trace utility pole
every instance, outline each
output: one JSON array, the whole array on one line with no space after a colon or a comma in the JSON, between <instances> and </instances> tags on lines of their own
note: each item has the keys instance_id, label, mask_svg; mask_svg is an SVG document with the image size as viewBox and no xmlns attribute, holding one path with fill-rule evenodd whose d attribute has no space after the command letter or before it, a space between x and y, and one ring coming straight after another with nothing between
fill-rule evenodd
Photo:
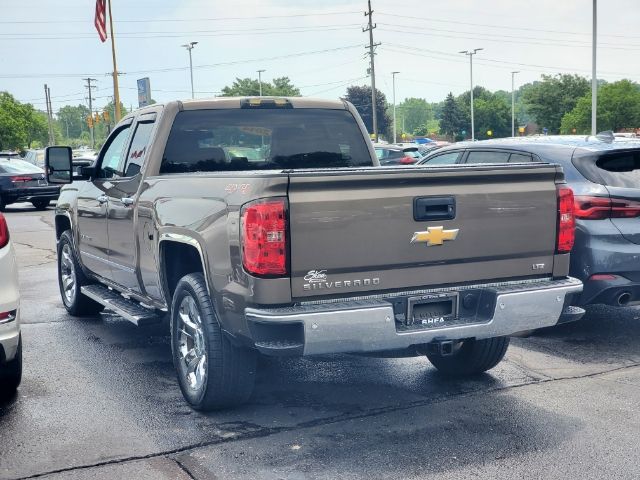
<instances>
[{"instance_id":1,"label":"utility pole","mask_svg":"<svg viewBox=\"0 0 640 480\"><path fill-rule=\"evenodd\" d=\"M96 89L96 86L91 84L91 82L96 82L97 80L93 78L86 78L85 80L87 83L86 87L88 90L88 101L90 113L90 116L93 117L92 100L92 89ZM93 148L95 148L95 142L93 122L91 122L90 130L91 146Z\"/></svg>"},{"instance_id":2,"label":"utility pole","mask_svg":"<svg viewBox=\"0 0 640 480\"><path fill-rule=\"evenodd\" d=\"M45 95L45 102L47 111L48 125L48 145L50 146L54 144L55 142L53 130L52 117L52 110L50 98L50 90L46 84L44 85Z\"/></svg>"},{"instance_id":3,"label":"utility pole","mask_svg":"<svg viewBox=\"0 0 640 480\"><path fill-rule=\"evenodd\" d=\"M265 72L267 70L261 69L259 70L257 70L257 71L259 78L259 95L261 98L262 94L262 85L261 74Z\"/></svg>"},{"instance_id":4,"label":"utility pole","mask_svg":"<svg viewBox=\"0 0 640 480\"><path fill-rule=\"evenodd\" d=\"M473 80L473 64L472 60L474 55L479 51L483 50L483 48L478 48L471 51L462 51L458 52L469 56L470 62L470 102L471 124L471 129L472 141L476 140L475 139L474 118L474 95L473 91L474 87Z\"/></svg>"},{"instance_id":5,"label":"utility pole","mask_svg":"<svg viewBox=\"0 0 640 480\"><path fill-rule=\"evenodd\" d=\"M184 47L188 50L189 56L190 75L191 89L191 99L195 98L194 93L193 69L192 58L192 50L197 43L198 45L198 42L190 42L187 44L182 45L182 47Z\"/></svg>"},{"instance_id":6,"label":"utility pole","mask_svg":"<svg viewBox=\"0 0 640 480\"><path fill-rule=\"evenodd\" d=\"M513 71L512 73L511 71L512 79L512 137L515 137L515 74L521 73L518 71Z\"/></svg>"},{"instance_id":7,"label":"utility pole","mask_svg":"<svg viewBox=\"0 0 640 480\"><path fill-rule=\"evenodd\" d=\"M397 143L397 138L396 117L396 94L395 79L395 75L399 73L401 73L397 71L393 71L395 72L392 72L393 84L393 143Z\"/></svg>"},{"instance_id":8,"label":"utility pole","mask_svg":"<svg viewBox=\"0 0 640 480\"><path fill-rule=\"evenodd\" d=\"M363 14L368 17L368 27L363 29L363 32L369 32L369 45L364 47L369 49L368 55L370 56L370 70L372 94L371 93L372 104L373 142L378 142L377 107L375 80L375 72L374 51L375 47L380 45L380 43L375 44L373 40L373 30L378 26L373 23L371 0L368 0L368 11Z\"/></svg>"},{"instance_id":9,"label":"utility pole","mask_svg":"<svg viewBox=\"0 0 640 480\"><path fill-rule=\"evenodd\" d=\"M597 0L593 0L593 24L592 55L592 110L591 133L594 137L597 133L597 101L598 89L596 65L597 55Z\"/></svg>"}]
</instances>

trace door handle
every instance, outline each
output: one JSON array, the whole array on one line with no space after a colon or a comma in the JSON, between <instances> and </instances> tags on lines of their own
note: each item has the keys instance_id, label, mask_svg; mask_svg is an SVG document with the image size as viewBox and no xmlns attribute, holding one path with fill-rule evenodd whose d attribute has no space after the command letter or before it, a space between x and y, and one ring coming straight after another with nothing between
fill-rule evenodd
<instances>
[{"instance_id":1,"label":"door handle","mask_svg":"<svg viewBox=\"0 0 640 480\"><path fill-rule=\"evenodd\" d=\"M122 202L124 206L129 206L133 205L134 201L133 198L125 197L121 199L121 203Z\"/></svg>"},{"instance_id":2,"label":"door handle","mask_svg":"<svg viewBox=\"0 0 640 480\"><path fill-rule=\"evenodd\" d=\"M106 195L102 195L96 198L96 200L101 204L103 204L107 202L108 201L108 197Z\"/></svg>"}]
</instances>

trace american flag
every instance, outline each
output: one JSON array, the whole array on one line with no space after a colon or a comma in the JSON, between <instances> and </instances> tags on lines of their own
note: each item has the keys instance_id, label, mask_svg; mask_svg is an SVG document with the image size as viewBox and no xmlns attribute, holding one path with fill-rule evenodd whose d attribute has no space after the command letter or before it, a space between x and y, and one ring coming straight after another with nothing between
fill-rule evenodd
<instances>
[{"instance_id":1,"label":"american flag","mask_svg":"<svg viewBox=\"0 0 640 480\"><path fill-rule=\"evenodd\" d=\"M95 17L94 24L97 31L102 42L105 42L107 38L106 25L106 0L96 0Z\"/></svg>"}]
</instances>

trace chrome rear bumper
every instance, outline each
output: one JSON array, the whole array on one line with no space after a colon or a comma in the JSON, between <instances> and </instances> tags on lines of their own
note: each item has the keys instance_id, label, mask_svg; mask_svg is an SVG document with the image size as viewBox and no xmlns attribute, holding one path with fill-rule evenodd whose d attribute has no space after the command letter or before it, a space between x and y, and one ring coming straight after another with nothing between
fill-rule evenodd
<instances>
[{"instance_id":1,"label":"chrome rear bumper","mask_svg":"<svg viewBox=\"0 0 640 480\"><path fill-rule=\"evenodd\" d=\"M481 323L472 323L409 331L399 330L396 326L395 314L392 302L382 298L345 300L331 303L309 304L283 308L265 309L246 308L245 314L254 338L255 345L262 353L274 355L293 354L311 355L318 354L393 350L438 341L472 338L479 339L511 335L521 332L555 325L569 306L568 300L582 290L582 281L572 278L557 280L544 280L519 284L497 284L489 286L471 286L493 292L496 300L492 316ZM572 319L580 318L580 312L576 315L575 306L572 312ZM448 293L458 291L454 288L440 290ZM279 338L279 331L286 334ZM400 291L397 296L404 295Z\"/></svg>"}]
</instances>

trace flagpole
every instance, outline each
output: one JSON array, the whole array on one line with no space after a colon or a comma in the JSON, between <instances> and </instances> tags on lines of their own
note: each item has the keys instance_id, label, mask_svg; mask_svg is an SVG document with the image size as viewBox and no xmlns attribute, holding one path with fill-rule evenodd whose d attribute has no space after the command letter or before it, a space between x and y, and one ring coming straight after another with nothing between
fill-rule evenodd
<instances>
[{"instance_id":1,"label":"flagpole","mask_svg":"<svg viewBox=\"0 0 640 480\"><path fill-rule=\"evenodd\" d=\"M113 23L112 13L111 6L111 0L107 0L109 15L109 20L111 36L112 55L113 63L113 76L114 98L114 103L115 121L116 123L120 121L121 117L120 98L119 93L118 78L118 74L116 62L115 43Z\"/></svg>"}]
</instances>

